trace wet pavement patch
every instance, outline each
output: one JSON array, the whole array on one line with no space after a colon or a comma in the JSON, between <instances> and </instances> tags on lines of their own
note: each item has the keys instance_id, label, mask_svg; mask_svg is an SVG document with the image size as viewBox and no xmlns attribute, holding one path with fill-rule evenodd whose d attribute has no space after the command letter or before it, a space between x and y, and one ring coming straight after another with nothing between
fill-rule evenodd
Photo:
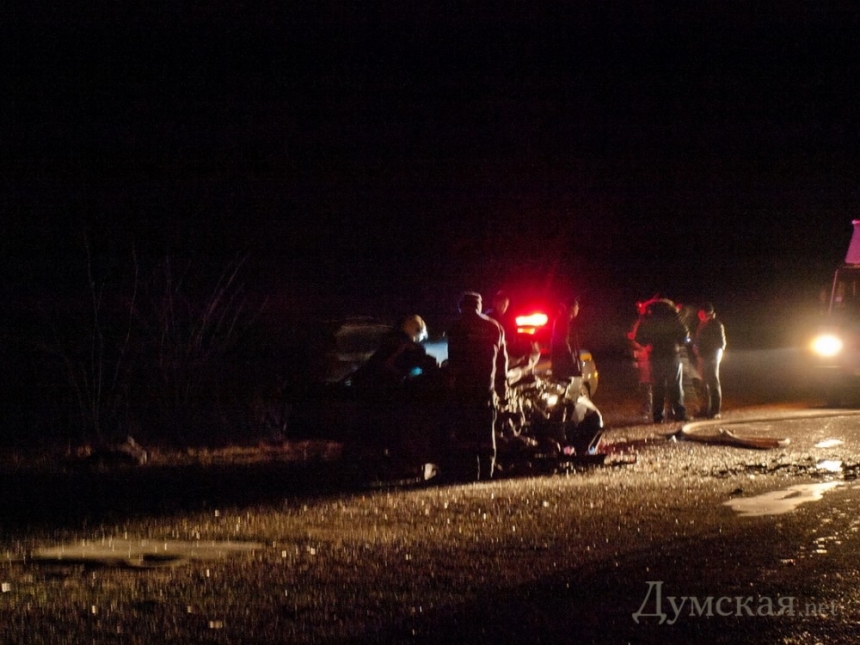
<instances>
[{"instance_id":1,"label":"wet pavement patch","mask_svg":"<svg viewBox=\"0 0 860 645\"><path fill-rule=\"evenodd\" d=\"M805 484L792 486L787 489L773 491L749 498L734 498L723 503L730 507L742 516L758 516L782 514L794 510L801 504L813 501L820 500L825 492L844 483L840 481L830 481L813 484Z\"/></svg>"},{"instance_id":2,"label":"wet pavement patch","mask_svg":"<svg viewBox=\"0 0 860 645\"><path fill-rule=\"evenodd\" d=\"M816 462L816 468L821 471L828 473L841 473L843 469L842 461L838 460L827 459Z\"/></svg>"},{"instance_id":3,"label":"wet pavement patch","mask_svg":"<svg viewBox=\"0 0 860 645\"><path fill-rule=\"evenodd\" d=\"M95 541L83 541L34 550L27 559L33 563L78 564L97 566L143 569L174 566L191 561L204 561L224 559L238 554L250 554L265 548L263 544L251 542L213 541L192 541L110 538Z\"/></svg>"},{"instance_id":4,"label":"wet pavement patch","mask_svg":"<svg viewBox=\"0 0 860 645\"><path fill-rule=\"evenodd\" d=\"M843 445L843 441L836 439L827 439L816 443L814 447L822 449L835 447L838 446Z\"/></svg>"}]
</instances>

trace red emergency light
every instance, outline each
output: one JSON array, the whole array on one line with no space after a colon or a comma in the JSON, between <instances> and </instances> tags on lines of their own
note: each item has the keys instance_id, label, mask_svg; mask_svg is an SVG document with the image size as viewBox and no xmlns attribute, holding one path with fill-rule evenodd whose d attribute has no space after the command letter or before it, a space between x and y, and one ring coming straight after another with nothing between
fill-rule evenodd
<instances>
[{"instance_id":1,"label":"red emergency light","mask_svg":"<svg viewBox=\"0 0 860 645\"><path fill-rule=\"evenodd\" d=\"M517 327L517 332L524 334L534 335L539 328L546 326L549 320L548 316L543 313L538 312L525 315L517 316L515 320Z\"/></svg>"}]
</instances>

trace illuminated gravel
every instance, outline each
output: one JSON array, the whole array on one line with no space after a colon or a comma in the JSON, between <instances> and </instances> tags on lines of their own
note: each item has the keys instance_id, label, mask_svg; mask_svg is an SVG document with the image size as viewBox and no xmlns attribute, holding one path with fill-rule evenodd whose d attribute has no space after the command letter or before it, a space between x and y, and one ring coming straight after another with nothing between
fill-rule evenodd
<instances>
[{"instance_id":1,"label":"illuminated gravel","mask_svg":"<svg viewBox=\"0 0 860 645\"><path fill-rule=\"evenodd\" d=\"M671 440L657 433L674 430L671 426L629 425L631 407L605 406L607 446L612 458L635 458L635 463L462 486L356 488L343 485L324 460L298 476L274 457L263 463L217 464L87 475L6 480L3 516L20 518L0 527L0 643L57 643L473 643L737 643L853 643L858 622L860 499L855 417L827 417L738 426L736 430L792 439L786 448L762 451ZM676 596L789 596L838 608L837 616L687 617L668 627L652 617L637 624L632 617L645 600L647 582L656 580ZM180 543L206 541L257 544L252 551L140 570L80 562L34 562L33 550L110 539ZM724 503L800 485L841 482L822 498L777 516L742 517ZM771 404L728 411L725 422L798 409ZM840 469L821 468L819 464L839 462Z\"/></svg>"}]
</instances>

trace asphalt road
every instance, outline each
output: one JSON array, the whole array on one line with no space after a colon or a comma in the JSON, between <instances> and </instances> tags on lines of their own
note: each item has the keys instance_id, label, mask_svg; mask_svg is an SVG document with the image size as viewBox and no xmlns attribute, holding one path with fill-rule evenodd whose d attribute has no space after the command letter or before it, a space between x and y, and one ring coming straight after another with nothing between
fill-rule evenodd
<instances>
[{"instance_id":1,"label":"asphalt road","mask_svg":"<svg viewBox=\"0 0 860 645\"><path fill-rule=\"evenodd\" d=\"M793 353L732 356L724 371L727 396L724 419L715 425L743 435L789 439L788 445L767 451L668 438L679 425L642 425L622 374L607 361L597 400L607 419L607 465L540 477L523 477L459 486L401 486L343 487L333 463L296 466L278 463L198 468L121 470L53 480L54 495L7 477L4 489L31 504L6 502L0 542L6 561L0 569L0 642L233 643L854 643L860 619L859 590L860 512L858 418L853 410L828 411L797 395ZM254 548L216 561L184 560L174 566L129 571L106 562L34 562L34 549L107 542L114 538L124 544L143 541L253 543ZM770 378L752 376L750 368L775 369Z\"/></svg>"}]
</instances>

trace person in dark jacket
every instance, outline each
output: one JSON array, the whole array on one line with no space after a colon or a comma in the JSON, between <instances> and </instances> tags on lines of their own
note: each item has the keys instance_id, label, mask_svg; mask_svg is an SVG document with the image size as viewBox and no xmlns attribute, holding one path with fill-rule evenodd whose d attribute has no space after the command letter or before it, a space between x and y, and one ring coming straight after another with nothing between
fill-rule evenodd
<instances>
[{"instance_id":1,"label":"person in dark jacket","mask_svg":"<svg viewBox=\"0 0 860 645\"><path fill-rule=\"evenodd\" d=\"M668 404L673 420L686 421L686 412L682 382L682 367L680 351L689 341L689 332L679 316L677 308L671 300L661 299L650 304L647 312L636 332L635 342L648 348L653 382L653 419L656 424L664 420L664 406Z\"/></svg>"},{"instance_id":2,"label":"person in dark jacket","mask_svg":"<svg viewBox=\"0 0 860 645\"><path fill-rule=\"evenodd\" d=\"M437 365L436 359L427 354L425 347L420 343L428 336L425 321L419 315L411 315L403 318L395 326L382 340L379 347L371 356L352 376L352 385L362 389L371 389L384 398L389 398L397 394L409 377L435 369Z\"/></svg>"},{"instance_id":3,"label":"person in dark jacket","mask_svg":"<svg viewBox=\"0 0 860 645\"><path fill-rule=\"evenodd\" d=\"M636 339L638 330L649 310L650 305L657 301L659 297L655 295L649 300L636 302L636 307L638 315L627 335L630 345L630 349L637 375L637 387L641 400L643 418L650 421L653 417L653 404L652 377L650 361L650 347L641 345Z\"/></svg>"},{"instance_id":4,"label":"person in dark jacket","mask_svg":"<svg viewBox=\"0 0 860 645\"><path fill-rule=\"evenodd\" d=\"M425 391L440 372L436 359L428 354L421 342L427 335L427 326L418 314L402 317L383 338L375 352L349 379L357 395L355 416L351 421L355 428L363 456L377 459L384 455L386 462L408 461L409 456L429 462L436 458L437 430L429 423L423 423L424 412L418 395Z\"/></svg>"},{"instance_id":5,"label":"person in dark jacket","mask_svg":"<svg viewBox=\"0 0 860 645\"><path fill-rule=\"evenodd\" d=\"M568 379L582 375L580 360L578 337L575 326L577 317L579 313L579 302L575 298L568 302L560 303L555 320L553 324L550 353L552 374L555 379Z\"/></svg>"},{"instance_id":6,"label":"person in dark jacket","mask_svg":"<svg viewBox=\"0 0 860 645\"><path fill-rule=\"evenodd\" d=\"M454 471L452 476L482 479L491 478L495 469L496 447L494 430L497 406L507 398L507 356L504 332L499 323L481 312L482 297L477 292L465 292L459 302L460 317L448 331L448 370L453 388L454 418L454 443L449 467Z\"/></svg>"},{"instance_id":7,"label":"person in dark jacket","mask_svg":"<svg viewBox=\"0 0 860 645\"><path fill-rule=\"evenodd\" d=\"M722 358L726 345L726 335L723 323L717 319L713 304L705 303L698 312L700 322L696 332L694 347L698 360L702 379L703 403L701 414L708 418L720 418L722 397L719 370Z\"/></svg>"},{"instance_id":8,"label":"person in dark jacket","mask_svg":"<svg viewBox=\"0 0 860 645\"><path fill-rule=\"evenodd\" d=\"M508 358L508 379L511 384L533 371L540 358L540 347L537 342L524 339L517 331L517 324L510 308L510 296L504 291L499 291L494 295L492 308L486 311L486 315L495 320L502 326L505 336L505 342Z\"/></svg>"}]
</instances>

